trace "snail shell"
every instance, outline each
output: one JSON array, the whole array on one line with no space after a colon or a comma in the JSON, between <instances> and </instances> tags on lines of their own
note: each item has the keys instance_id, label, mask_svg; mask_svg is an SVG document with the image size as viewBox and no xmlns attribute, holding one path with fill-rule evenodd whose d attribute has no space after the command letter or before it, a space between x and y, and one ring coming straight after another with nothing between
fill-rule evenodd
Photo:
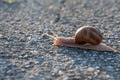
<instances>
[{"instance_id":1,"label":"snail shell","mask_svg":"<svg viewBox=\"0 0 120 80\"><path fill-rule=\"evenodd\" d=\"M89 43L93 45L96 45L101 43L103 38L101 33L100 30L94 27L88 26L84 26L80 28L76 31L75 36L75 42L78 44L82 44Z\"/></svg>"}]
</instances>

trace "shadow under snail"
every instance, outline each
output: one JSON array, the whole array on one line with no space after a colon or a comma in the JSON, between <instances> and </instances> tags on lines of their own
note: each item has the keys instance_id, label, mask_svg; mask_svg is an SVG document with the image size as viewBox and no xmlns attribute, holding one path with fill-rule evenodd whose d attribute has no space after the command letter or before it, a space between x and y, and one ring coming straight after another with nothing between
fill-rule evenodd
<instances>
[{"instance_id":1,"label":"shadow under snail","mask_svg":"<svg viewBox=\"0 0 120 80\"><path fill-rule=\"evenodd\" d=\"M77 48L88 49L100 51L109 51L113 52L116 51L112 48L103 43L102 44L102 39L103 39L102 35L99 29L97 28L96 28L89 26L82 26L84 27L80 27L75 33L75 36L73 37L55 37L54 40L54 45L59 46L65 46Z\"/></svg>"}]
</instances>

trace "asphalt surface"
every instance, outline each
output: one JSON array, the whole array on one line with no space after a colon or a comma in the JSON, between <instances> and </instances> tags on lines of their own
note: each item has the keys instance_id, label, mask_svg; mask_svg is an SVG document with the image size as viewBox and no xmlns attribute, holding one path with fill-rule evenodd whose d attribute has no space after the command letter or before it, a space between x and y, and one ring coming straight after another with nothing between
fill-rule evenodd
<instances>
[{"instance_id":1,"label":"asphalt surface","mask_svg":"<svg viewBox=\"0 0 120 80\"><path fill-rule=\"evenodd\" d=\"M120 80L120 0L17 0L15 3L9 4L0 0L0 80ZM80 27L86 25L88 25L96 27L100 29L104 36L103 43L107 44L107 45L112 47L118 51L116 52L102 52L72 48L64 47L58 47L53 45L53 38L45 34L49 34L55 36L63 36L67 37L74 36L75 31Z\"/></svg>"}]
</instances>

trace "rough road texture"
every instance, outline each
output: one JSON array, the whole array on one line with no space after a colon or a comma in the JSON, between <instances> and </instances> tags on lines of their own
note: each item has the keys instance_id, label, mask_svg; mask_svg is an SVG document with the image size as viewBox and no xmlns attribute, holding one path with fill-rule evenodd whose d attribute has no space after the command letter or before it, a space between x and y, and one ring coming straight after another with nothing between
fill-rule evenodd
<instances>
[{"instance_id":1,"label":"rough road texture","mask_svg":"<svg viewBox=\"0 0 120 80\"><path fill-rule=\"evenodd\" d=\"M17 2L10 4L0 1L0 80L120 80L120 0L17 0ZM57 35L60 36L74 36L74 32L83 25L89 25L97 27L101 30L104 36L103 42L119 51L114 53L110 52L100 52L89 50L85 50L65 47L61 47L53 46L53 38L49 37L45 35L47 33L53 36Z\"/></svg>"}]
</instances>

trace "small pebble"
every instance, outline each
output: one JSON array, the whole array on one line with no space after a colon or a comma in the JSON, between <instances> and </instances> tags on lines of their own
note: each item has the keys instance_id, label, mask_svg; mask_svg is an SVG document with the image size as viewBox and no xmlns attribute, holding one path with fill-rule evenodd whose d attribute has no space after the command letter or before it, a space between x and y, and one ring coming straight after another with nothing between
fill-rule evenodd
<instances>
[{"instance_id":1,"label":"small pebble","mask_svg":"<svg viewBox=\"0 0 120 80\"><path fill-rule=\"evenodd\" d=\"M74 71L73 73L68 73L67 75L70 77L74 77L75 75Z\"/></svg>"},{"instance_id":2,"label":"small pebble","mask_svg":"<svg viewBox=\"0 0 120 80\"><path fill-rule=\"evenodd\" d=\"M67 76L62 79L64 80L69 80L71 79Z\"/></svg>"},{"instance_id":3,"label":"small pebble","mask_svg":"<svg viewBox=\"0 0 120 80\"><path fill-rule=\"evenodd\" d=\"M26 42L27 40L27 38L25 37L23 38L22 39L21 37L20 42Z\"/></svg>"},{"instance_id":4,"label":"small pebble","mask_svg":"<svg viewBox=\"0 0 120 80\"><path fill-rule=\"evenodd\" d=\"M0 34L0 38L4 35Z\"/></svg>"},{"instance_id":5,"label":"small pebble","mask_svg":"<svg viewBox=\"0 0 120 80\"><path fill-rule=\"evenodd\" d=\"M106 70L109 71L113 71L115 69L111 66L106 66Z\"/></svg>"},{"instance_id":6,"label":"small pebble","mask_svg":"<svg viewBox=\"0 0 120 80\"><path fill-rule=\"evenodd\" d=\"M37 41L35 40L31 40L29 43L30 47L31 46L37 45Z\"/></svg>"},{"instance_id":7,"label":"small pebble","mask_svg":"<svg viewBox=\"0 0 120 80\"><path fill-rule=\"evenodd\" d=\"M22 67L21 72L25 72L27 71L23 68Z\"/></svg>"},{"instance_id":8,"label":"small pebble","mask_svg":"<svg viewBox=\"0 0 120 80\"><path fill-rule=\"evenodd\" d=\"M38 64L39 64L39 61L36 61L33 63Z\"/></svg>"},{"instance_id":9,"label":"small pebble","mask_svg":"<svg viewBox=\"0 0 120 80\"><path fill-rule=\"evenodd\" d=\"M46 80L53 80L52 77L53 76L46 76Z\"/></svg>"},{"instance_id":10,"label":"small pebble","mask_svg":"<svg viewBox=\"0 0 120 80\"><path fill-rule=\"evenodd\" d=\"M54 68L52 72L52 75L58 75L59 69L55 68Z\"/></svg>"},{"instance_id":11,"label":"small pebble","mask_svg":"<svg viewBox=\"0 0 120 80\"><path fill-rule=\"evenodd\" d=\"M94 71L94 68L90 67L86 70L91 72Z\"/></svg>"},{"instance_id":12,"label":"small pebble","mask_svg":"<svg viewBox=\"0 0 120 80\"><path fill-rule=\"evenodd\" d=\"M58 74L61 75L63 75L65 73L61 70L59 70Z\"/></svg>"}]
</instances>

